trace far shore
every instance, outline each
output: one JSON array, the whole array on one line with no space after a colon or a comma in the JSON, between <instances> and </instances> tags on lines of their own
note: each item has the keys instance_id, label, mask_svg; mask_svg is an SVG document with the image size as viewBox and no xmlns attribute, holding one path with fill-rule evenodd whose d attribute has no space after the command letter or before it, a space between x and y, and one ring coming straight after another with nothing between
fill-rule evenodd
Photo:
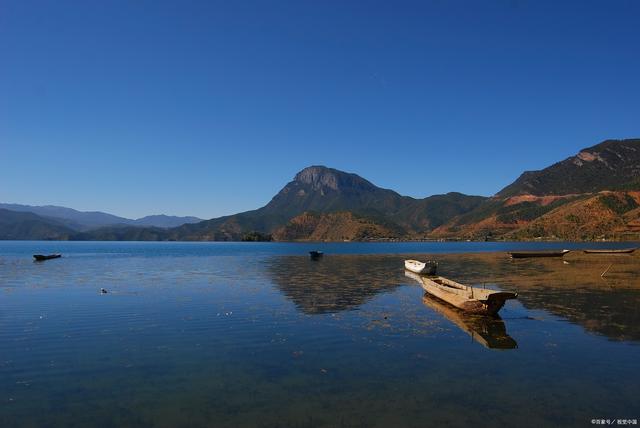
<instances>
[{"instance_id":1,"label":"far shore","mask_svg":"<svg viewBox=\"0 0 640 428\"><path fill-rule=\"evenodd\" d=\"M27 242L31 241L36 242L183 242L222 243L226 242L235 243L330 243L451 243L455 242L496 243L560 243L564 242L581 243L640 243L640 236L627 239L572 239L550 238L526 239L475 239L457 238L435 239L414 239L392 238L369 239L357 240L257 240L171 240L95 240L73 239L43 239L39 240L25 239L0 239L0 241L9 242L16 241Z\"/></svg>"}]
</instances>

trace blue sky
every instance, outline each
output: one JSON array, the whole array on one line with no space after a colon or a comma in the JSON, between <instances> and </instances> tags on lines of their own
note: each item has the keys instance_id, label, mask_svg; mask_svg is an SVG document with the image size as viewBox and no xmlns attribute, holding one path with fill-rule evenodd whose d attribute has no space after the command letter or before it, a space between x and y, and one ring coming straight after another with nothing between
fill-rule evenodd
<instances>
[{"instance_id":1,"label":"blue sky","mask_svg":"<svg viewBox=\"0 0 640 428\"><path fill-rule=\"evenodd\" d=\"M540 169L605 139L640 137L640 1L557 2L529 1L464 2L452 1L381 2L311 1L182 1L2 1L0 13L0 202L55 204L134 217L157 213L213 217L263 206L298 171L308 165L321 164L357 173L378 185L415 197L453 191L490 196L512 181L524 170Z\"/></svg>"}]
</instances>

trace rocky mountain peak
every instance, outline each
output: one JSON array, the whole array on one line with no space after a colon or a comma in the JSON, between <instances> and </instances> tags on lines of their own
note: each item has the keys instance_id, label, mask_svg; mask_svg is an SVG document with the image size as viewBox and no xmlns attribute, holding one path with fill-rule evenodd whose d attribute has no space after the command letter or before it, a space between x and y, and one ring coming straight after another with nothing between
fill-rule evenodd
<instances>
[{"instance_id":1,"label":"rocky mountain peak","mask_svg":"<svg viewBox=\"0 0 640 428\"><path fill-rule=\"evenodd\" d=\"M310 166L297 173L294 179L295 183L311 186L312 190L321 190L330 189L336 191L346 188L356 188L362 190L376 188L373 184L357 175L322 166Z\"/></svg>"}]
</instances>

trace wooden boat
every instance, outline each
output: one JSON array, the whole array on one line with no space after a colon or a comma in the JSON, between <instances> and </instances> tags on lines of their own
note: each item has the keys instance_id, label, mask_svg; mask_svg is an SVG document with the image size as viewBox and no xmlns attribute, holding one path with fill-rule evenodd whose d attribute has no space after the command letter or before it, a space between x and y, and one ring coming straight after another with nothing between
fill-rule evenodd
<instances>
[{"instance_id":1,"label":"wooden boat","mask_svg":"<svg viewBox=\"0 0 640 428\"><path fill-rule=\"evenodd\" d=\"M427 275L435 275L437 268L437 262L433 261L422 262L414 260L404 260L405 269L418 274Z\"/></svg>"},{"instance_id":2,"label":"wooden boat","mask_svg":"<svg viewBox=\"0 0 640 428\"><path fill-rule=\"evenodd\" d=\"M51 259L60 258L61 256L61 254L53 254L47 255L35 254L37 255L33 255L35 261L43 261Z\"/></svg>"},{"instance_id":3,"label":"wooden boat","mask_svg":"<svg viewBox=\"0 0 640 428\"><path fill-rule=\"evenodd\" d=\"M517 348L517 343L507 332L505 323L499 316L493 317L480 316L472 314L468 314L443 302L427 293L424 293L423 300L424 305L443 316L463 331L467 333L473 340L485 347L491 349L512 349Z\"/></svg>"},{"instance_id":4,"label":"wooden boat","mask_svg":"<svg viewBox=\"0 0 640 428\"><path fill-rule=\"evenodd\" d=\"M426 292L444 301L457 308L469 313L483 315L496 315L500 309L504 306L506 300L517 298L517 293L500 291L488 289L482 289L464 285L440 276L430 277L416 275L410 272L405 272L405 275L418 281Z\"/></svg>"},{"instance_id":5,"label":"wooden boat","mask_svg":"<svg viewBox=\"0 0 640 428\"><path fill-rule=\"evenodd\" d=\"M512 258L523 258L544 257L561 257L570 252L570 250L562 250L560 251L519 251L509 252Z\"/></svg>"},{"instance_id":6,"label":"wooden boat","mask_svg":"<svg viewBox=\"0 0 640 428\"><path fill-rule=\"evenodd\" d=\"M582 250L587 254L628 254L632 253L637 249L635 248L630 248L626 249L596 249Z\"/></svg>"},{"instance_id":7,"label":"wooden boat","mask_svg":"<svg viewBox=\"0 0 640 428\"><path fill-rule=\"evenodd\" d=\"M321 258L323 256L323 252L313 250L315 251L309 251L310 258L313 260L317 260Z\"/></svg>"}]
</instances>

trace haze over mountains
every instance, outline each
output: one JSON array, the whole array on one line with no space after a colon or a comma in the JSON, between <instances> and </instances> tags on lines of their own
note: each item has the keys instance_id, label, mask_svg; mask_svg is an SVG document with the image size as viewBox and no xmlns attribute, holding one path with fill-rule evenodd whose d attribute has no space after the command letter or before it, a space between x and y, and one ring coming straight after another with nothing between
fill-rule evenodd
<instances>
[{"instance_id":1,"label":"haze over mountains","mask_svg":"<svg viewBox=\"0 0 640 428\"><path fill-rule=\"evenodd\" d=\"M320 166L313 166L303 169L263 208L204 221L191 217L151 216L136 220L125 219L104 213L83 213L63 207L34 207L0 204L0 239L145 240L332 240L427 239L638 239L640 235L640 139L608 140L542 170L526 172L491 198L466 195L454 192L420 199L403 196L391 190L380 188L358 175Z\"/></svg>"},{"instance_id":2,"label":"haze over mountains","mask_svg":"<svg viewBox=\"0 0 640 428\"><path fill-rule=\"evenodd\" d=\"M32 221L37 221L40 225L49 224L68 228L67 233L85 231L108 226L144 226L164 228L176 227L186 223L192 223L202 221L202 219L190 216L184 217L161 215L146 216L138 219L129 219L98 211L86 212L64 207L51 205L43 206L35 206L16 204L0 203L0 209L4 216L7 216L6 210L16 213L28 213L36 215L17 216L12 214L11 219L24 218L27 224ZM6 221L8 218L0 217Z\"/></svg>"}]
</instances>

